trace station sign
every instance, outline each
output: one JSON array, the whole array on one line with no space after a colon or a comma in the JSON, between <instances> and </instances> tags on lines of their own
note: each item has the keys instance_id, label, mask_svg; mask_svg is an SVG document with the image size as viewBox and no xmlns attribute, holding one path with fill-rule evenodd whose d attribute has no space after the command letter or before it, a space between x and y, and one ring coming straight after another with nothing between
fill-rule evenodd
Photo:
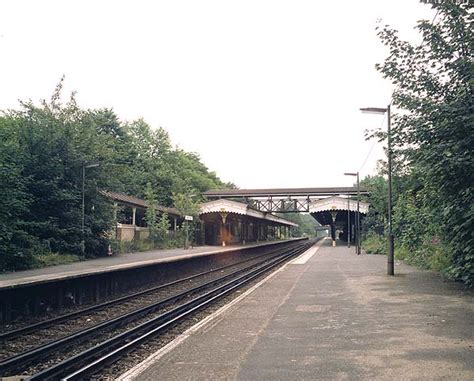
<instances>
[{"instance_id":1,"label":"station sign","mask_svg":"<svg viewBox=\"0 0 474 381\"><path fill-rule=\"evenodd\" d=\"M186 221L193 221L193 216L186 215L184 218Z\"/></svg>"}]
</instances>

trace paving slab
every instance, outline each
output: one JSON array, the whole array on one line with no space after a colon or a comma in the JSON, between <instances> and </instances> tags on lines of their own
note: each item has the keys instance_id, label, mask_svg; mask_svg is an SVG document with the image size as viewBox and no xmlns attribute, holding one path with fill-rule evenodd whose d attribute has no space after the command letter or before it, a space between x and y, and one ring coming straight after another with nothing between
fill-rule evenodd
<instances>
[{"instance_id":1,"label":"paving slab","mask_svg":"<svg viewBox=\"0 0 474 381\"><path fill-rule=\"evenodd\" d=\"M442 380L474 380L474 295L459 284L444 280L437 274L396 263L396 277L386 276L386 256L356 254L345 246L330 247L330 241L325 241L317 252L307 261L295 261L274 274L246 297L182 339L180 343L124 375L122 379L153 380Z\"/></svg>"}]
</instances>

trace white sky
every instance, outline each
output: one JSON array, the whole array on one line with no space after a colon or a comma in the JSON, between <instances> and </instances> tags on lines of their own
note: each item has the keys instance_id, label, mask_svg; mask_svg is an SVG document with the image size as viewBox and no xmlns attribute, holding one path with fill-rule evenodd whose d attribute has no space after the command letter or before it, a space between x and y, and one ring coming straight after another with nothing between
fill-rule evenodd
<instances>
[{"instance_id":1,"label":"white sky","mask_svg":"<svg viewBox=\"0 0 474 381\"><path fill-rule=\"evenodd\" d=\"M187 150L199 153L204 163L225 181L231 181L242 188L278 187L351 186L353 179L343 176L343 172L359 170L372 147L372 151L360 175L374 173L376 159L383 157L382 144L364 141L364 129L387 125L383 116L361 114L358 108L366 106L386 107L390 99L391 85L374 69L374 63L382 62L387 52L376 36L375 27L377 18L397 28L403 37L418 43L421 38L412 30L418 19L432 19L434 13L429 7L414 0L264 1L176 1L37 1L1 0L0 8L0 109L16 108L19 100L49 98L61 75L66 74L66 94L76 89L79 106L88 108L112 107L123 121L142 117L153 127L163 126L170 134L173 143Z\"/></svg>"}]
</instances>

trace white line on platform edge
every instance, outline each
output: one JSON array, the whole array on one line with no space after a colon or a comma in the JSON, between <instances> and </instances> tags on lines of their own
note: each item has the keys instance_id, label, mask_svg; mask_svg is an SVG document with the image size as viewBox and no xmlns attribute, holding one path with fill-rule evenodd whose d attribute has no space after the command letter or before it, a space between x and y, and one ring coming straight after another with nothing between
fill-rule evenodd
<instances>
[{"instance_id":1,"label":"white line on platform edge","mask_svg":"<svg viewBox=\"0 0 474 381\"><path fill-rule=\"evenodd\" d=\"M246 291L241 295L226 305L222 307L193 326L180 335L175 339L169 343L123 374L114 380L119 381L129 381L135 379L143 372L155 362L177 347L190 336L208 324L221 315L233 306L252 293L258 288L272 278L279 272L284 270L288 264L292 264L297 260L308 255L309 252L312 255L306 259L304 263L318 250L324 240L321 240L314 246L299 256L294 260L287 263L270 274L262 280Z\"/></svg>"},{"instance_id":2,"label":"white line on platform edge","mask_svg":"<svg viewBox=\"0 0 474 381\"><path fill-rule=\"evenodd\" d=\"M306 263L319 249L323 240L319 242L301 255L296 258L290 262L290 264L295 265L301 265Z\"/></svg>"}]
</instances>

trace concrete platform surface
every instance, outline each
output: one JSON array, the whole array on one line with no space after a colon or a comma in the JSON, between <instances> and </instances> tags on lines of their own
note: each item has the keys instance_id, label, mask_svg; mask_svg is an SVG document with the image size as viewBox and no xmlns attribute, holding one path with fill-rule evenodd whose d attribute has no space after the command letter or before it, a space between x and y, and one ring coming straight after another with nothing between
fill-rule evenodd
<instances>
[{"instance_id":1,"label":"concrete platform surface","mask_svg":"<svg viewBox=\"0 0 474 381\"><path fill-rule=\"evenodd\" d=\"M242 248L249 248L282 242L278 241L266 242L250 243L243 245L234 245L225 247L217 246L199 246L187 249L179 248L164 250L157 250L122 254L99 258L68 264L15 272L0 274L0 289L5 288L44 282L61 279L78 277L79 276L118 270L149 265L156 263L174 261L196 256L201 256L235 250Z\"/></svg>"},{"instance_id":2,"label":"concrete platform surface","mask_svg":"<svg viewBox=\"0 0 474 381\"><path fill-rule=\"evenodd\" d=\"M463 290L461 285L444 281L436 274L397 263L395 277L386 276L386 257L373 255L355 255L352 249L341 246L333 248L326 239L317 252L308 260L309 255L277 271L240 301L224 311L218 312L204 324L193 329L134 369L123 375L121 379L161 380L474 380L474 315L473 292Z\"/></svg>"}]
</instances>

